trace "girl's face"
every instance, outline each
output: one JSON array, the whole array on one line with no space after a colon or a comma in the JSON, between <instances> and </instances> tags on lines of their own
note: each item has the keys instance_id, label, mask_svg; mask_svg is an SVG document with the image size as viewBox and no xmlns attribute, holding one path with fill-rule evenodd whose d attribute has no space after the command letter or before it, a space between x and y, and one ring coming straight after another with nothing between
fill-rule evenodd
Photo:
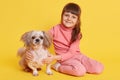
<instances>
[{"instance_id":1,"label":"girl's face","mask_svg":"<svg viewBox=\"0 0 120 80\"><path fill-rule=\"evenodd\" d=\"M62 21L63 25L69 28L73 28L76 24L78 20L78 16L69 12L64 12L62 19Z\"/></svg>"}]
</instances>

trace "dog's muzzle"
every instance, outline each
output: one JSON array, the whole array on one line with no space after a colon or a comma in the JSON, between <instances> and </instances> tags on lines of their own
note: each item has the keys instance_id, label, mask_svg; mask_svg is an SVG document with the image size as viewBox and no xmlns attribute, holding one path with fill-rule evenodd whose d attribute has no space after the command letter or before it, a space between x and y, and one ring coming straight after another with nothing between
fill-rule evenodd
<instances>
[{"instance_id":1,"label":"dog's muzzle","mask_svg":"<svg viewBox=\"0 0 120 80\"><path fill-rule=\"evenodd\" d=\"M40 39L35 39L35 44L40 44Z\"/></svg>"},{"instance_id":2,"label":"dog's muzzle","mask_svg":"<svg viewBox=\"0 0 120 80\"><path fill-rule=\"evenodd\" d=\"M34 40L37 42L40 42L40 40L38 39Z\"/></svg>"}]
</instances>

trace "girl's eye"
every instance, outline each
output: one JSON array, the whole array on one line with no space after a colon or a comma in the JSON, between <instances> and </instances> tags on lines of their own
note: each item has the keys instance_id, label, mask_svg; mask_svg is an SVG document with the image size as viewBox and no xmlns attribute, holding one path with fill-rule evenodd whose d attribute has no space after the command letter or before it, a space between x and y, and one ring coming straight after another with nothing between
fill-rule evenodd
<instances>
[{"instance_id":1,"label":"girl's eye","mask_svg":"<svg viewBox=\"0 0 120 80\"><path fill-rule=\"evenodd\" d=\"M73 16L71 17L74 19L77 17Z\"/></svg>"},{"instance_id":2,"label":"girl's eye","mask_svg":"<svg viewBox=\"0 0 120 80\"><path fill-rule=\"evenodd\" d=\"M69 17L69 15L67 14L64 15L67 17Z\"/></svg>"},{"instance_id":3,"label":"girl's eye","mask_svg":"<svg viewBox=\"0 0 120 80\"><path fill-rule=\"evenodd\" d=\"M40 39L43 39L42 35L41 37L40 35Z\"/></svg>"},{"instance_id":4,"label":"girl's eye","mask_svg":"<svg viewBox=\"0 0 120 80\"><path fill-rule=\"evenodd\" d=\"M73 19L78 18L76 16L72 16Z\"/></svg>"},{"instance_id":5,"label":"girl's eye","mask_svg":"<svg viewBox=\"0 0 120 80\"><path fill-rule=\"evenodd\" d=\"M35 39L35 36L32 36L32 39Z\"/></svg>"}]
</instances>

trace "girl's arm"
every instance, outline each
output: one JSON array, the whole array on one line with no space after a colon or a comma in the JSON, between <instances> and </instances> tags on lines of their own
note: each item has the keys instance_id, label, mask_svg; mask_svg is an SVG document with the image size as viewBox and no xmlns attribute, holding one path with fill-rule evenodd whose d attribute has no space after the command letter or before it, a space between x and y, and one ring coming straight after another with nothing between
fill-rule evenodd
<instances>
[{"instance_id":1,"label":"girl's arm","mask_svg":"<svg viewBox=\"0 0 120 80\"><path fill-rule=\"evenodd\" d=\"M68 59L75 55L76 54L76 50L79 49L79 42L80 40L79 39L77 40L71 44L71 45L67 53L64 53L60 55L52 55L48 57L48 58L43 61L46 63L50 63L55 60L63 61Z\"/></svg>"},{"instance_id":2,"label":"girl's arm","mask_svg":"<svg viewBox=\"0 0 120 80\"><path fill-rule=\"evenodd\" d=\"M50 63L55 60L61 60L61 56L57 55L52 55L50 56L42 61L44 62L42 63Z\"/></svg>"},{"instance_id":3,"label":"girl's arm","mask_svg":"<svg viewBox=\"0 0 120 80\"><path fill-rule=\"evenodd\" d=\"M59 61L63 61L68 59L75 55L77 50L79 49L79 45L80 39L77 39L76 41L72 43L67 53L64 53L59 56L61 56L61 60Z\"/></svg>"},{"instance_id":4,"label":"girl's arm","mask_svg":"<svg viewBox=\"0 0 120 80\"><path fill-rule=\"evenodd\" d=\"M77 51L80 51L79 47L80 41L81 37L82 39L82 34L81 32L78 36L77 40L73 42L70 46L68 51L66 52L68 53L63 53L61 56L61 61L63 61L68 59L75 55L76 55Z\"/></svg>"}]
</instances>

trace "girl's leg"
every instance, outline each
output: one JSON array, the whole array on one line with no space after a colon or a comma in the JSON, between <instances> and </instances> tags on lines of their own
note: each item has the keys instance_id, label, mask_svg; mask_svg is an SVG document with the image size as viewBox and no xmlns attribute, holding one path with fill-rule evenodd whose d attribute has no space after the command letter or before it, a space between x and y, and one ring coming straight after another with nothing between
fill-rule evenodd
<instances>
[{"instance_id":1,"label":"girl's leg","mask_svg":"<svg viewBox=\"0 0 120 80\"><path fill-rule=\"evenodd\" d=\"M68 60L61 64L61 65L58 70L59 72L71 75L77 76L81 76L85 75L86 71L85 67L80 63L81 62L75 59L71 59L69 60Z\"/></svg>"},{"instance_id":2,"label":"girl's leg","mask_svg":"<svg viewBox=\"0 0 120 80\"><path fill-rule=\"evenodd\" d=\"M99 74L103 71L104 67L101 63L96 61L96 60L91 59L86 56L83 55L82 59L81 60L82 65L83 64L86 69L88 73Z\"/></svg>"}]
</instances>

